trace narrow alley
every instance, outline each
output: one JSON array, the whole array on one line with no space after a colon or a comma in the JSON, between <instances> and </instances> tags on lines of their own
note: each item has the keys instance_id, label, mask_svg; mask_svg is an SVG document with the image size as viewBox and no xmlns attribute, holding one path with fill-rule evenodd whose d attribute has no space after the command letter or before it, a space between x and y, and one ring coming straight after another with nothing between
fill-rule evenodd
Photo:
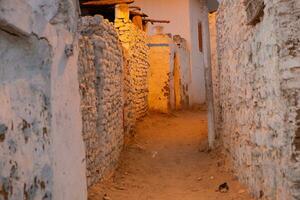
<instances>
[{"instance_id":1,"label":"narrow alley","mask_svg":"<svg viewBox=\"0 0 300 200\"><path fill-rule=\"evenodd\" d=\"M143 121L138 123L135 139L127 143L120 160L120 165L113 177L90 188L89 195L89 200L109 199L114 200L187 200L249 200L250 198L246 189L240 185L224 164L224 157L215 152L207 152L207 120L206 111L201 111L180 111L169 115L152 113L148 116ZM226 182L229 187L229 191L218 191L218 186Z\"/></svg>"},{"instance_id":2,"label":"narrow alley","mask_svg":"<svg viewBox=\"0 0 300 200\"><path fill-rule=\"evenodd\" d=\"M0 0L0 200L252 200L300 200L300 0Z\"/></svg>"}]
</instances>

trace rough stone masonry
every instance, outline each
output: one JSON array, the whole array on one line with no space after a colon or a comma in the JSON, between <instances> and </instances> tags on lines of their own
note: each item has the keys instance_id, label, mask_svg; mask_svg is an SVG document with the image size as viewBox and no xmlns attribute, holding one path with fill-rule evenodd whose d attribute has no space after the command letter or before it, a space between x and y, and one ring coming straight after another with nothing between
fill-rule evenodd
<instances>
[{"instance_id":1,"label":"rough stone masonry","mask_svg":"<svg viewBox=\"0 0 300 200\"><path fill-rule=\"evenodd\" d=\"M88 187L96 183L106 175L112 172L116 167L123 144L123 60L122 47L119 41L118 36L113 24L99 15L93 17L89 16L80 18L79 29L80 34L79 43L79 76L81 99L81 106L83 126L83 134L86 148L87 170L87 177Z\"/></svg>"},{"instance_id":2,"label":"rough stone masonry","mask_svg":"<svg viewBox=\"0 0 300 200\"><path fill-rule=\"evenodd\" d=\"M258 2L254 1L224 1L220 4L217 18L218 36L218 59L220 78L214 80L219 86L219 95L217 100L220 104L218 110L220 117L218 121L221 125L220 132L222 143L228 151L233 162L235 170L240 180L249 186L254 196L258 198L284 200L300 199L300 161L299 152L300 122L300 27L300 0L266 0Z\"/></svg>"},{"instance_id":3,"label":"rough stone masonry","mask_svg":"<svg viewBox=\"0 0 300 200\"><path fill-rule=\"evenodd\" d=\"M149 49L147 45L147 36L145 32L133 24L129 17L128 5L120 5L116 8L117 12L115 22L115 26L117 30L119 38L122 44L124 53L124 94L125 98L124 113L124 118L125 134L133 134L135 125L136 121L142 118L147 114L148 108L148 82L149 62L148 53Z\"/></svg>"}]
</instances>

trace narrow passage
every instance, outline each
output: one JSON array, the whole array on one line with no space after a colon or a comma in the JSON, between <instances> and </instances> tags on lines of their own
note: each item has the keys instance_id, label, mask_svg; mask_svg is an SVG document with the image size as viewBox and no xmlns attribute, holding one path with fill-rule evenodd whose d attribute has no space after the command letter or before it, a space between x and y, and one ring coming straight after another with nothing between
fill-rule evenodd
<instances>
[{"instance_id":1,"label":"narrow passage","mask_svg":"<svg viewBox=\"0 0 300 200\"><path fill-rule=\"evenodd\" d=\"M126 144L120 163L118 170L112 178L96 185L89 190L89 199L94 200L193 200L246 200L251 199L247 192L232 175L226 169L223 163L221 156L214 152L207 152L203 151L206 142L207 134L207 120L205 111L181 111L170 115L156 114L151 114L138 124L136 135L132 142ZM227 182L230 190L226 193L222 193L217 190L220 184Z\"/></svg>"}]
</instances>

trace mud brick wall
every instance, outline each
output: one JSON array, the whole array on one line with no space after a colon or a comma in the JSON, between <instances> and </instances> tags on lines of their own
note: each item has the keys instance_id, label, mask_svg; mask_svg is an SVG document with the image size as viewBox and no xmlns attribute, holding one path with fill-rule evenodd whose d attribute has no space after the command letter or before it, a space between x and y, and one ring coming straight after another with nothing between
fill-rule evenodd
<instances>
[{"instance_id":1,"label":"mud brick wall","mask_svg":"<svg viewBox=\"0 0 300 200\"><path fill-rule=\"evenodd\" d=\"M75 34L78 13L77 2L69 0L61 1L57 0L45 1L12 0L0 2L0 53L1 57L0 68L0 200L17 199L24 199L28 200L41 199L45 200L56 199L86 199L86 191L84 149L81 133L81 122L79 109L80 99L78 87L77 66L77 45Z\"/></svg>"},{"instance_id":2,"label":"mud brick wall","mask_svg":"<svg viewBox=\"0 0 300 200\"><path fill-rule=\"evenodd\" d=\"M125 133L133 134L136 121L142 118L147 114L148 108L148 76L149 66L148 53L149 49L147 45L147 37L145 32L137 28L131 21L124 18L117 18L115 21L115 26L118 32L119 38L121 42L123 47L125 64L124 65L124 76L125 86L124 90L125 102L124 114L125 126Z\"/></svg>"},{"instance_id":3,"label":"mud brick wall","mask_svg":"<svg viewBox=\"0 0 300 200\"><path fill-rule=\"evenodd\" d=\"M92 17L84 17L80 19L79 28L80 35L79 42L79 73L81 100L81 108L83 123L83 135L86 148L87 175L88 187L97 182L106 175L115 169L119 156L123 146L123 59L122 48L118 38L117 33L112 23L104 19L99 15Z\"/></svg>"},{"instance_id":4,"label":"mud brick wall","mask_svg":"<svg viewBox=\"0 0 300 200\"><path fill-rule=\"evenodd\" d=\"M255 1L224 1L220 4L217 18L218 46L218 62L220 75L219 80L213 80L220 82L218 102L220 102L221 126L220 130L221 140L233 161L235 171L240 180L249 186L254 196L266 199L299 199L300 193L299 123L300 115L300 29L300 0L264 0L263 13L259 12L262 4L251 4Z\"/></svg>"}]
</instances>

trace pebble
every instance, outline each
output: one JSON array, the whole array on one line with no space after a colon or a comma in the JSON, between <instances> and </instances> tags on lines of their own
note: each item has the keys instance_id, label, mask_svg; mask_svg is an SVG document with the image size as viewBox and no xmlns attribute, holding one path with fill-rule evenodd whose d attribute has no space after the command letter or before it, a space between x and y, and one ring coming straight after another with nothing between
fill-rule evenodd
<instances>
[{"instance_id":1,"label":"pebble","mask_svg":"<svg viewBox=\"0 0 300 200\"><path fill-rule=\"evenodd\" d=\"M246 192L246 190L242 189L238 191L238 194L242 194Z\"/></svg>"},{"instance_id":2,"label":"pebble","mask_svg":"<svg viewBox=\"0 0 300 200\"><path fill-rule=\"evenodd\" d=\"M103 197L103 200L111 200L111 199L106 193Z\"/></svg>"}]
</instances>

